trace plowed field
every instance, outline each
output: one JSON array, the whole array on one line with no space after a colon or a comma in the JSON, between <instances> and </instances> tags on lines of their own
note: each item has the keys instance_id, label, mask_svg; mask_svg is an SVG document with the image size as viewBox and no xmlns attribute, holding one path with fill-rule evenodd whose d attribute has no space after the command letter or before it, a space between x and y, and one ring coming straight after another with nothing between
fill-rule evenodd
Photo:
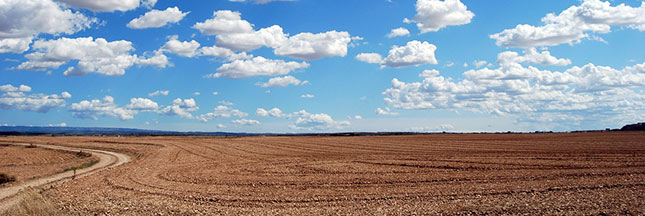
<instances>
[{"instance_id":1,"label":"plowed field","mask_svg":"<svg viewBox=\"0 0 645 216\"><path fill-rule=\"evenodd\" d=\"M60 151L42 148L29 148L22 146L6 145L0 144L0 173L5 173L16 177L17 181L24 181L32 179L51 175L62 172L66 169L77 166L95 159L86 154L77 154L72 152ZM12 183L0 185L0 187L4 187L14 184Z\"/></svg>"},{"instance_id":2,"label":"plowed field","mask_svg":"<svg viewBox=\"0 0 645 216\"><path fill-rule=\"evenodd\" d=\"M89 137L14 137L0 138L4 142L45 143L116 151L131 155L134 159L131 163L57 186L44 193L70 214L86 215L95 214L230 214L451 214L467 213L482 214L613 214L645 214L645 132L600 132L595 133L518 134L446 134L407 136L343 137L249 137L229 138L207 137L139 137L117 138Z\"/></svg>"}]
</instances>

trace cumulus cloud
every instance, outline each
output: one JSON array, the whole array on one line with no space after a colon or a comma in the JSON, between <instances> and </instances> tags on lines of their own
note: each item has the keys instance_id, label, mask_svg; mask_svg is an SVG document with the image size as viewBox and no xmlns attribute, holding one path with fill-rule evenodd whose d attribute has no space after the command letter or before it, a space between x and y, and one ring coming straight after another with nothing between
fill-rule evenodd
<instances>
[{"instance_id":1,"label":"cumulus cloud","mask_svg":"<svg viewBox=\"0 0 645 216\"><path fill-rule=\"evenodd\" d=\"M388 38L392 38L402 36L409 36L410 33L408 29L401 27L398 28L390 30L392 31L387 35Z\"/></svg>"},{"instance_id":2,"label":"cumulus cloud","mask_svg":"<svg viewBox=\"0 0 645 216\"><path fill-rule=\"evenodd\" d=\"M129 110L139 111L144 112L152 112L157 111L159 107L157 103L149 99L145 98L131 98L130 103L125 108Z\"/></svg>"},{"instance_id":3,"label":"cumulus cloud","mask_svg":"<svg viewBox=\"0 0 645 216\"><path fill-rule=\"evenodd\" d=\"M476 68L479 68L484 66L489 62L482 60L478 61L474 61L473 64Z\"/></svg>"},{"instance_id":4,"label":"cumulus cloud","mask_svg":"<svg viewBox=\"0 0 645 216\"><path fill-rule=\"evenodd\" d=\"M216 73L207 75L207 77L216 78L222 77L231 78L241 78L255 76L274 76L287 74L297 69L309 67L309 64L305 62L286 62L283 60L272 60L259 56L254 58L246 60L236 60L232 62L221 65L217 70Z\"/></svg>"},{"instance_id":5,"label":"cumulus cloud","mask_svg":"<svg viewBox=\"0 0 645 216\"><path fill-rule=\"evenodd\" d=\"M73 12L69 9L63 8L56 3L50 0L33 0L29 1L17 0L7 0L0 3L0 53L5 53L9 52L16 53L21 53L27 51L33 39L42 34L58 35L63 34L72 34L88 28L94 23L96 23L96 19L87 17L81 13L77 12Z\"/></svg>"},{"instance_id":6,"label":"cumulus cloud","mask_svg":"<svg viewBox=\"0 0 645 216\"><path fill-rule=\"evenodd\" d=\"M214 108L212 112L200 115L198 118L200 121L205 122L214 118L229 118L234 116L237 117L245 117L249 115L237 109L234 109L224 105L220 105L215 108Z\"/></svg>"},{"instance_id":7,"label":"cumulus cloud","mask_svg":"<svg viewBox=\"0 0 645 216\"><path fill-rule=\"evenodd\" d=\"M177 99L173 100L172 105L166 106L160 109L159 112L161 114L171 116L179 116L183 118L189 119L193 119L194 118L191 112L197 111L199 108L196 104L195 100L193 98L187 99L175 98Z\"/></svg>"},{"instance_id":8,"label":"cumulus cloud","mask_svg":"<svg viewBox=\"0 0 645 216\"><path fill-rule=\"evenodd\" d=\"M316 97L312 94L304 94L299 97L303 98L312 98Z\"/></svg>"},{"instance_id":9,"label":"cumulus cloud","mask_svg":"<svg viewBox=\"0 0 645 216\"><path fill-rule=\"evenodd\" d=\"M245 126L259 125L261 123L257 120L245 119L238 119L236 120L232 120L231 122L238 125Z\"/></svg>"},{"instance_id":10,"label":"cumulus cloud","mask_svg":"<svg viewBox=\"0 0 645 216\"><path fill-rule=\"evenodd\" d=\"M297 112L291 115L298 116L294 124L289 126L290 128L300 130L322 130L337 129L341 129L349 126L351 122L347 121L339 121L333 120L331 116L327 114L323 113L313 114L309 113L304 110L300 110L302 111Z\"/></svg>"},{"instance_id":11,"label":"cumulus cloud","mask_svg":"<svg viewBox=\"0 0 645 216\"><path fill-rule=\"evenodd\" d=\"M39 93L35 94L26 94L31 91L31 87L25 85L21 85L17 87L10 84L0 86L0 92L2 93L0 96L0 108L5 109L15 109L23 111L30 111L44 113L48 112L52 109L65 106L65 100L71 98L71 94L67 92L63 92L60 94L54 94L48 95Z\"/></svg>"},{"instance_id":12,"label":"cumulus cloud","mask_svg":"<svg viewBox=\"0 0 645 216\"><path fill-rule=\"evenodd\" d=\"M587 33L596 33L600 34L610 32L612 26L622 26L643 31L645 30L645 3L641 2L641 6L636 8L623 4L615 6L611 6L609 1L605 2L600 0L585 0L578 6L572 6L558 14L551 13L542 18L543 26L535 26L524 24L517 25L515 28L502 30L504 31L489 36L495 40L498 46L527 48L541 46L554 46L566 43L571 44L578 43L585 38L596 38L598 37Z\"/></svg>"},{"instance_id":13,"label":"cumulus cloud","mask_svg":"<svg viewBox=\"0 0 645 216\"><path fill-rule=\"evenodd\" d=\"M347 46L352 41L348 32L329 31L328 32L315 34L309 33L301 33L288 38L285 42L276 47L274 51L276 55L286 56L306 60L313 60L320 59L324 57L330 57L337 56L344 57L347 53Z\"/></svg>"},{"instance_id":14,"label":"cumulus cloud","mask_svg":"<svg viewBox=\"0 0 645 216\"><path fill-rule=\"evenodd\" d=\"M304 85L310 82L306 81L302 81L294 77L289 75L289 76L280 77L276 77L269 79L269 81L265 83L257 83L255 84L264 88L271 87L286 87L290 85L298 86L299 85Z\"/></svg>"},{"instance_id":15,"label":"cumulus cloud","mask_svg":"<svg viewBox=\"0 0 645 216\"><path fill-rule=\"evenodd\" d=\"M357 60L371 64L381 64L383 63L383 59L381 55L377 53L360 53L355 57Z\"/></svg>"},{"instance_id":16,"label":"cumulus cloud","mask_svg":"<svg viewBox=\"0 0 645 216\"><path fill-rule=\"evenodd\" d=\"M300 111L287 114L283 113L279 108L273 108L269 110L266 110L262 108L258 108L256 111L256 116L267 117L296 118L295 123L289 126L291 129L300 130L319 130L340 129L344 128L350 125L350 121L337 121L332 119L328 114L322 113L314 114L310 113L305 110L300 110Z\"/></svg>"},{"instance_id":17,"label":"cumulus cloud","mask_svg":"<svg viewBox=\"0 0 645 216\"><path fill-rule=\"evenodd\" d=\"M162 50L156 50L153 56L145 57L141 57L137 59L136 64L142 65L155 66L160 68L164 68L168 66L172 66L172 65L169 61L167 56L164 54Z\"/></svg>"},{"instance_id":18,"label":"cumulus cloud","mask_svg":"<svg viewBox=\"0 0 645 216\"><path fill-rule=\"evenodd\" d=\"M394 45L386 58L382 59L380 55L376 53L361 53L356 56L357 60L373 64L380 64L384 67L387 66L396 68L410 66L416 66L424 64L437 64L437 61L435 57L436 46L427 42L422 42L414 40L409 42L404 46L401 47Z\"/></svg>"},{"instance_id":19,"label":"cumulus cloud","mask_svg":"<svg viewBox=\"0 0 645 216\"><path fill-rule=\"evenodd\" d=\"M34 42L33 47L34 51L24 56L29 60L22 63L16 67L16 69L25 70L44 70L53 68L57 68L73 60L78 60L77 66L71 66L65 70L64 75L69 76L76 76L85 75L89 73L94 73L111 76L119 76L125 74L125 70L130 67L139 62L139 58L135 55L129 54L134 49L131 42L123 40L109 42L102 38L93 39L92 37L80 38L76 38L72 39L63 37L55 40L41 40Z\"/></svg>"},{"instance_id":20,"label":"cumulus cloud","mask_svg":"<svg viewBox=\"0 0 645 216\"><path fill-rule=\"evenodd\" d=\"M162 27L170 23L176 23L183 19L189 12L183 12L178 9L178 7L168 7L167 9L162 11L158 10L152 10L139 17L132 20L127 24L127 27L135 29L153 28L157 28Z\"/></svg>"},{"instance_id":21,"label":"cumulus cloud","mask_svg":"<svg viewBox=\"0 0 645 216\"><path fill-rule=\"evenodd\" d=\"M171 92L168 90L158 90L154 92L148 94L149 97L153 97L155 96L162 95L166 96Z\"/></svg>"},{"instance_id":22,"label":"cumulus cloud","mask_svg":"<svg viewBox=\"0 0 645 216\"><path fill-rule=\"evenodd\" d=\"M405 24L414 22L422 33L439 31L442 28L449 26L463 25L471 22L471 19L475 16L473 12L469 11L466 6L459 0L447 0L443 1L439 0L418 0L415 6L417 13L412 20L404 19Z\"/></svg>"},{"instance_id":23,"label":"cumulus cloud","mask_svg":"<svg viewBox=\"0 0 645 216\"><path fill-rule=\"evenodd\" d=\"M425 72L420 75L424 81L407 83L394 78L391 87L383 92L386 102L396 108L409 109L436 109L461 110L498 115L510 115L521 121L558 121L562 123L580 122L593 116L594 119L612 119L630 117L640 117L645 108L644 96L636 90L645 85L645 70L640 64L620 70L609 67L587 64L581 67L575 66L562 72L541 70L533 66L525 66L520 63L544 64L544 61L526 60L536 53L529 52L524 56L502 52L498 57L499 67L494 69L486 68L465 71L463 80L456 81L439 75L438 71Z\"/></svg>"},{"instance_id":24,"label":"cumulus cloud","mask_svg":"<svg viewBox=\"0 0 645 216\"><path fill-rule=\"evenodd\" d=\"M543 65L562 66L571 65L571 59L564 59L555 57L551 55L549 51L545 51L539 52L534 48L529 48L524 51L524 55L520 56L518 53L509 51L503 52L498 55L498 61L500 64L517 63L531 63Z\"/></svg>"},{"instance_id":25,"label":"cumulus cloud","mask_svg":"<svg viewBox=\"0 0 645 216\"><path fill-rule=\"evenodd\" d=\"M179 41L177 35L176 35L169 37L169 41L166 42L164 46L159 49L163 52L167 52L175 54L186 57L192 57L199 54L201 52L197 49L199 49L200 45L197 41L193 40L189 41Z\"/></svg>"},{"instance_id":26,"label":"cumulus cloud","mask_svg":"<svg viewBox=\"0 0 645 216\"><path fill-rule=\"evenodd\" d=\"M157 0L58 0L70 6L78 8L83 8L91 10L97 12L102 12L125 11L131 10L141 6L149 8L153 7L156 4Z\"/></svg>"},{"instance_id":27,"label":"cumulus cloud","mask_svg":"<svg viewBox=\"0 0 645 216\"><path fill-rule=\"evenodd\" d=\"M259 48L263 46L271 47L275 47L288 39L283 32L281 27L276 25L265 28L255 31L252 24L245 20L241 20L241 13L228 10L221 10L213 12L213 18L195 24L193 28L197 29L202 33L208 35L216 35L216 39L219 46L235 50L241 50L248 51Z\"/></svg>"},{"instance_id":28,"label":"cumulus cloud","mask_svg":"<svg viewBox=\"0 0 645 216\"><path fill-rule=\"evenodd\" d=\"M201 47L200 49L200 53L203 55L208 56L212 56L222 58L228 58L234 55L234 52L231 50L227 48L219 47L215 45L214 46L208 47ZM243 54L246 55L246 53Z\"/></svg>"},{"instance_id":29,"label":"cumulus cloud","mask_svg":"<svg viewBox=\"0 0 645 216\"><path fill-rule=\"evenodd\" d=\"M119 118L121 120L126 120L133 119L135 114L139 111L129 109L122 107L118 107L114 102L114 98L110 96L106 96L101 100L95 99L90 101L84 100L78 103L73 103L68 109L72 114L75 118L92 119L97 120L99 116L106 116Z\"/></svg>"},{"instance_id":30,"label":"cumulus cloud","mask_svg":"<svg viewBox=\"0 0 645 216\"><path fill-rule=\"evenodd\" d=\"M386 115L395 116L399 114L399 113L391 111L389 107L384 108L386 109L378 108L375 110L376 114L381 115Z\"/></svg>"},{"instance_id":31,"label":"cumulus cloud","mask_svg":"<svg viewBox=\"0 0 645 216\"><path fill-rule=\"evenodd\" d=\"M257 116L266 117L285 117L286 115L278 108L273 108L269 110L266 110L262 108L257 108L256 113Z\"/></svg>"},{"instance_id":32,"label":"cumulus cloud","mask_svg":"<svg viewBox=\"0 0 645 216\"><path fill-rule=\"evenodd\" d=\"M193 28L197 29L202 33L208 35L215 35L217 47L240 51L249 51L264 47L269 47L274 49L274 54L284 56L305 60L314 60L326 57L343 56L347 55L347 48L352 40L348 32L340 31L330 31L322 33L300 33L290 37L284 33L282 27L275 25L260 29L256 31L251 23L241 18L241 12L226 10L220 10L213 13L213 18L195 24ZM224 50L217 50L220 52L211 52L223 55Z\"/></svg>"}]
</instances>

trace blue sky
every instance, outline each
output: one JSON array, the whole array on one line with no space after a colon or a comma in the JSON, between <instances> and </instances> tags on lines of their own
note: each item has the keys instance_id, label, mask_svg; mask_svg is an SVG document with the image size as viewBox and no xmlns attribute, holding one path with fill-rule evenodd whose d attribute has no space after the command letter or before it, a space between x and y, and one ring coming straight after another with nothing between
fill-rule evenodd
<instances>
[{"instance_id":1,"label":"blue sky","mask_svg":"<svg viewBox=\"0 0 645 216\"><path fill-rule=\"evenodd\" d=\"M10 0L0 6L0 125L121 127L187 131L301 132L362 131L502 131L567 130L615 128L645 119L645 7L640 1L560 0L529 1L389 0L324 1L218 0L214 1L112 0L81 1L73 0Z\"/></svg>"}]
</instances>

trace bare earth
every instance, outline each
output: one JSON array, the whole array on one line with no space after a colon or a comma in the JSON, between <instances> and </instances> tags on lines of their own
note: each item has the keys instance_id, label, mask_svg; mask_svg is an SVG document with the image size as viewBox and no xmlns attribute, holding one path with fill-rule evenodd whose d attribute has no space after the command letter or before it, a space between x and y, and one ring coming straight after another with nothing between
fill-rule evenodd
<instances>
[{"instance_id":1,"label":"bare earth","mask_svg":"<svg viewBox=\"0 0 645 216\"><path fill-rule=\"evenodd\" d=\"M0 137L0 142L50 143L60 145L97 149L124 153L132 156L132 162L54 187L44 193L66 212L79 215L106 214L114 215L187 214L387 214L529 214L645 214L645 132L599 132L595 133L530 134L450 134L373 137L253 137L231 138L201 137L139 137L117 138L89 137Z\"/></svg>"},{"instance_id":2,"label":"bare earth","mask_svg":"<svg viewBox=\"0 0 645 216\"><path fill-rule=\"evenodd\" d=\"M0 173L5 173L16 177L18 181L13 184L40 177L49 176L61 172L65 169L95 160L97 158L78 156L74 152L59 151L43 148L26 148L25 146L5 145L0 144ZM13 183L1 184L0 188L9 186Z\"/></svg>"},{"instance_id":3,"label":"bare earth","mask_svg":"<svg viewBox=\"0 0 645 216\"><path fill-rule=\"evenodd\" d=\"M41 143L36 145L19 142L9 143L13 145L21 147L26 150L23 152L12 152L15 153L28 154L33 153L33 149L55 152L70 152L72 153L82 151L90 154L89 159L98 161L91 166L78 169L75 171L57 172L51 175L20 181L0 187L0 213L4 212L20 201L17 194L24 190L31 188L47 186L52 187L57 184L61 184L67 181L72 180L90 175L104 169L116 167L130 161L130 157L124 154L100 150L72 147L52 145L48 143ZM31 156L23 155L22 159L27 158L31 158ZM34 148L24 148L27 146L37 146ZM81 164L78 164L69 165L73 166L77 166ZM42 152L43 155L47 155L47 153Z\"/></svg>"}]
</instances>

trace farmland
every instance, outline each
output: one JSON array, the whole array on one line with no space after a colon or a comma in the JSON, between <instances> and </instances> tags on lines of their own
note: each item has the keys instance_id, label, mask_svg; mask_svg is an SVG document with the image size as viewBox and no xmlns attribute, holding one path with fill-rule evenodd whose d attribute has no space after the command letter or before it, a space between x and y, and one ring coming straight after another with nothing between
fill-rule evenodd
<instances>
[{"instance_id":1,"label":"farmland","mask_svg":"<svg viewBox=\"0 0 645 216\"><path fill-rule=\"evenodd\" d=\"M445 134L394 136L336 137L324 136L202 137L0 137L0 143L35 143L94 149L123 153L132 157L132 162L58 185L44 192L62 211L77 215L100 214L326 214L379 214L396 213L405 214L468 213L483 214L520 213L543 214L645 214L645 132L595 132L590 133L500 134Z\"/></svg>"},{"instance_id":2,"label":"farmland","mask_svg":"<svg viewBox=\"0 0 645 216\"><path fill-rule=\"evenodd\" d=\"M76 153L61 151L55 151L37 147L5 145L0 145L0 173L5 173L14 176L19 181L23 181L51 175L62 172L66 169L74 167L80 164L92 162L91 161L95 159L83 153Z\"/></svg>"}]
</instances>

